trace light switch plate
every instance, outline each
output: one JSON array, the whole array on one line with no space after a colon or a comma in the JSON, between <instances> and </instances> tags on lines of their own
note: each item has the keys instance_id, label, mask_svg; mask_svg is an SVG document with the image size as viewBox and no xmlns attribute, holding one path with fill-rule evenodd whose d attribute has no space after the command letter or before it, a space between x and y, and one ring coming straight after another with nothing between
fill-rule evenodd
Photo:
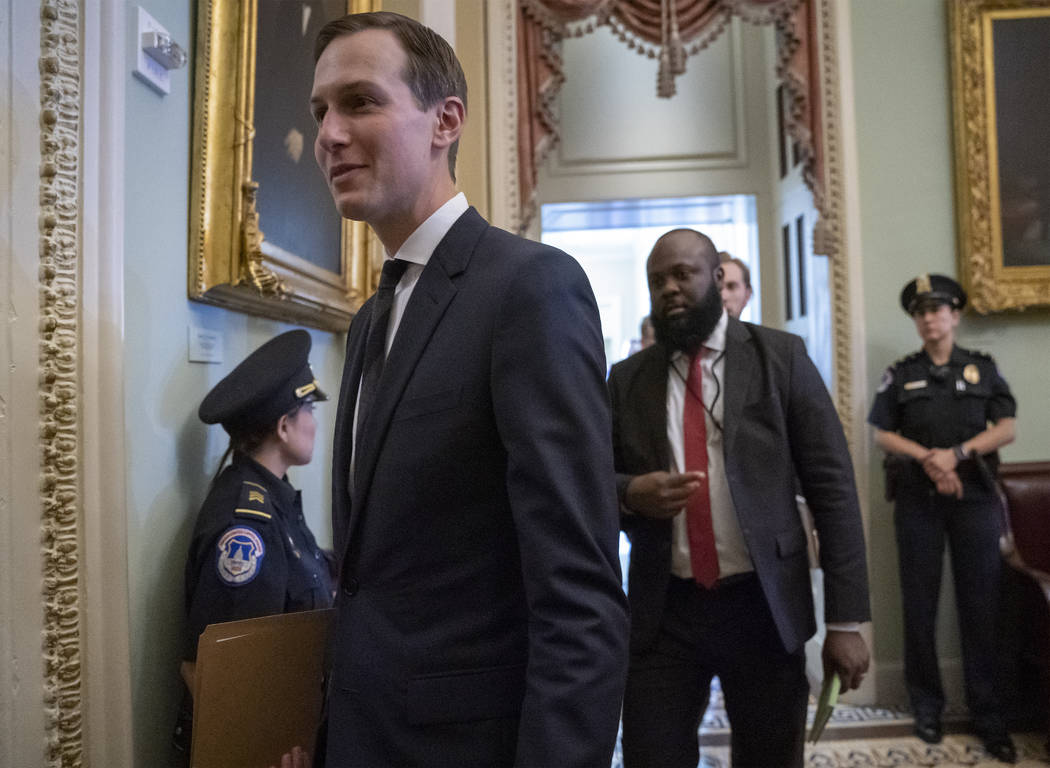
<instances>
[{"instance_id":1,"label":"light switch plate","mask_svg":"<svg viewBox=\"0 0 1050 768\"><path fill-rule=\"evenodd\" d=\"M155 32L168 36L167 30L163 27L141 7L138 7L138 20L137 33L135 39L135 56L136 66L133 74L162 96L170 93L170 74L168 70L152 57L145 52L142 45L143 35L150 32Z\"/></svg>"}]
</instances>

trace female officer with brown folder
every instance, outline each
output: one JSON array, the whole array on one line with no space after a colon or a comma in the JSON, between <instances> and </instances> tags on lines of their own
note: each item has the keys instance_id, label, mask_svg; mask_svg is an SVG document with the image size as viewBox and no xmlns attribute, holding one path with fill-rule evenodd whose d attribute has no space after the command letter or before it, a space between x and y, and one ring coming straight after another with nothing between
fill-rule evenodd
<instances>
[{"instance_id":1,"label":"female officer with brown folder","mask_svg":"<svg viewBox=\"0 0 1050 768\"><path fill-rule=\"evenodd\" d=\"M258 348L212 389L200 405L199 416L206 424L220 423L230 436L230 446L219 467L232 452L232 461L216 477L197 517L185 573L188 632L184 658L191 663L196 659L198 637L209 624L281 613L332 607L334 585L330 556L319 548L303 516L300 492L290 485L285 474L290 466L308 464L312 457L316 427L312 403L327 400L307 361L312 339L304 329L283 333ZM188 749L188 722L181 717L175 741ZM192 681L192 669L183 672Z\"/></svg>"},{"instance_id":2,"label":"female officer with brown folder","mask_svg":"<svg viewBox=\"0 0 1050 768\"><path fill-rule=\"evenodd\" d=\"M1015 762L1016 753L1005 726L996 684L994 648L1001 562L998 545L1002 517L993 478L998 462L997 449L1013 441L1016 404L992 357L955 346L955 332L967 295L951 277L922 274L903 288L900 304L914 320L923 348L895 363L885 372L868 419L876 429L876 443L890 455L887 464L887 487L893 489L905 632L905 678L915 718L915 734L929 743L940 742L944 698L936 652L935 624L945 541L950 545L962 644L966 696L976 732L992 755L1005 762Z\"/></svg>"}]
</instances>

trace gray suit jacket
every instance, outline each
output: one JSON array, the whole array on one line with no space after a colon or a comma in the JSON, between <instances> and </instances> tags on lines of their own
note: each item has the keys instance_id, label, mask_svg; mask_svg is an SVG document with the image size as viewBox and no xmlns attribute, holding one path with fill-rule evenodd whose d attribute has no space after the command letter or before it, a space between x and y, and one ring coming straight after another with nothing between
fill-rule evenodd
<instances>
[{"instance_id":1,"label":"gray suit jacket","mask_svg":"<svg viewBox=\"0 0 1050 768\"><path fill-rule=\"evenodd\" d=\"M723 389L725 467L732 497L746 544L786 652L799 648L816 631L807 557L807 540L795 501L796 475L813 514L820 541L821 565L824 571L825 619L831 622L867 621L870 617L863 531L851 461L837 412L799 336L728 319ZM615 365L609 379L613 413L614 455L621 501L630 477L671 467L666 424L667 348L657 344ZM632 541L628 596L632 612L632 649L642 650L654 641L663 611L671 561L671 522L623 513L620 522Z\"/></svg>"}]
</instances>

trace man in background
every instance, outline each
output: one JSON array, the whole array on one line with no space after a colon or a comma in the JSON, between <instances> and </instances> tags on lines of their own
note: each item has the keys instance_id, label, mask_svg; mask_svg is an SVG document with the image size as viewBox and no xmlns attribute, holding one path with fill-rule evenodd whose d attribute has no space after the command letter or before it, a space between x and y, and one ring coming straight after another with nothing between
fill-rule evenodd
<instances>
[{"instance_id":1,"label":"man in background","mask_svg":"<svg viewBox=\"0 0 1050 768\"><path fill-rule=\"evenodd\" d=\"M655 343L654 331L650 317L646 314L640 322L640 338L631 340L627 354L632 355L639 351L648 347Z\"/></svg>"},{"instance_id":2,"label":"man in background","mask_svg":"<svg viewBox=\"0 0 1050 768\"><path fill-rule=\"evenodd\" d=\"M648 315L642 319L640 326L640 349L645 349L655 343L655 336L652 321Z\"/></svg>"},{"instance_id":3,"label":"man in background","mask_svg":"<svg viewBox=\"0 0 1050 768\"><path fill-rule=\"evenodd\" d=\"M750 277L750 270L746 263L726 252L719 252L721 274L720 283L720 292L723 305L730 316L739 319L744 309L751 298L752 292Z\"/></svg>"},{"instance_id":4,"label":"man in background","mask_svg":"<svg viewBox=\"0 0 1050 768\"><path fill-rule=\"evenodd\" d=\"M466 112L466 82L450 45L433 31L401 15L381 12L348 16L324 26L318 37L311 105L317 125L315 156L342 216L370 223L386 253L378 292L357 313L349 330L333 451L333 525L341 566L327 699L327 765L332 766L437 765L608 766L614 746L626 669L627 604L620 585L617 515L602 337L597 306L584 272L569 255L491 227L455 189L455 159Z\"/></svg>"},{"instance_id":5,"label":"man in background","mask_svg":"<svg viewBox=\"0 0 1050 768\"><path fill-rule=\"evenodd\" d=\"M870 616L862 524L849 453L835 408L799 337L735 320L723 307L716 278L719 262L715 246L701 233L680 228L659 238L646 264L657 344L613 366L609 381L613 411L614 449L623 525L632 542L628 592L632 613L630 666L623 715L624 766L696 767L699 758L697 732L714 674L720 678L731 725L733 766L802 766L808 686L803 645L816 629L805 534L795 502L796 474L811 507L821 542L820 557L825 576L825 617L829 627L823 650L825 674L839 674L844 691L859 686L870 657L858 629Z\"/></svg>"}]
</instances>

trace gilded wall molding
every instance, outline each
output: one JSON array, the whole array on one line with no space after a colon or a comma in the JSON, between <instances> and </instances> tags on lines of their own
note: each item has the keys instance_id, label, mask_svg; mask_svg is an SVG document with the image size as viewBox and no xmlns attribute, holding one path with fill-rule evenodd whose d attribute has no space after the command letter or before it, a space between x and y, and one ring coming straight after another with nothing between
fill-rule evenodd
<instances>
[{"instance_id":1,"label":"gilded wall molding","mask_svg":"<svg viewBox=\"0 0 1050 768\"><path fill-rule=\"evenodd\" d=\"M824 158L824 199L815 202L820 215L814 231L814 252L828 255L831 276L833 353L835 370L835 403L852 453L856 456L853 429L853 342L850 319L850 279L844 220L845 198L841 137L842 127L839 99L840 85L840 71L836 38L835 0L816 0L818 17L822 115L824 128L822 135Z\"/></svg>"},{"instance_id":2,"label":"gilded wall molding","mask_svg":"<svg viewBox=\"0 0 1050 768\"><path fill-rule=\"evenodd\" d=\"M996 55L994 49L993 22L1045 18L1050 8L1050 0L959 0L949 4L949 24L951 40L953 128L955 151L955 192L959 269L962 282L969 295L969 307L980 314L1050 306L1050 267L1042 257L1008 264L1009 243L1004 242L1004 202L1002 184L1011 174L1011 167L1001 167L999 120L1025 122L1021 116L997 115ZM1029 201L1022 198L1013 201L1013 207L1038 206L1036 197ZM1046 130L1040 126L1032 128L1036 135Z\"/></svg>"},{"instance_id":3,"label":"gilded wall molding","mask_svg":"<svg viewBox=\"0 0 1050 768\"><path fill-rule=\"evenodd\" d=\"M39 284L40 292L39 371L41 476L40 485L44 624L43 645L46 760L48 766L79 766L83 763L79 534L80 483L79 366L78 324L80 299L79 258L81 80L80 76L80 8L78 0L41 0L40 89L41 156L39 218Z\"/></svg>"},{"instance_id":4,"label":"gilded wall molding","mask_svg":"<svg viewBox=\"0 0 1050 768\"><path fill-rule=\"evenodd\" d=\"M489 5L487 9L487 35L489 42L488 65L489 96L490 198L490 212L493 223L511 232L519 232L521 224L519 165L517 136L518 124L518 104L516 3L512 0L500 0Z\"/></svg>"}]
</instances>

